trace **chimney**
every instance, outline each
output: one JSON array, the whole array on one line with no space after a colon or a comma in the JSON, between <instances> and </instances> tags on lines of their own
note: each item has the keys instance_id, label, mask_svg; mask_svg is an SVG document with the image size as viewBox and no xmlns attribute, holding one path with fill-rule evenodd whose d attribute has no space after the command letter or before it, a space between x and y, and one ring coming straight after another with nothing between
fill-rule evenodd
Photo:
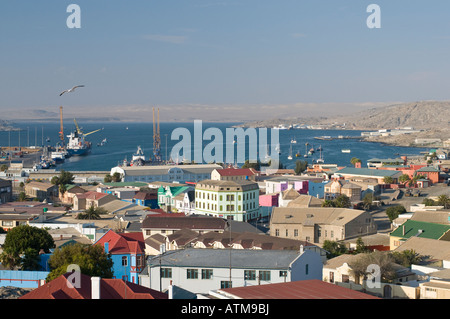
<instances>
[{"instance_id":1,"label":"chimney","mask_svg":"<svg viewBox=\"0 0 450 319\"><path fill-rule=\"evenodd\" d=\"M99 277L91 277L91 299L101 299L100 292L100 286L101 278Z\"/></svg>"},{"instance_id":2,"label":"chimney","mask_svg":"<svg viewBox=\"0 0 450 319\"><path fill-rule=\"evenodd\" d=\"M173 299L173 288L172 281L171 279L170 284L168 287L168 299Z\"/></svg>"},{"instance_id":3,"label":"chimney","mask_svg":"<svg viewBox=\"0 0 450 319\"><path fill-rule=\"evenodd\" d=\"M300 245L300 249L299 253L302 254L303 254L304 250L304 249L303 245Z\"/></svg>"}]
</instances>

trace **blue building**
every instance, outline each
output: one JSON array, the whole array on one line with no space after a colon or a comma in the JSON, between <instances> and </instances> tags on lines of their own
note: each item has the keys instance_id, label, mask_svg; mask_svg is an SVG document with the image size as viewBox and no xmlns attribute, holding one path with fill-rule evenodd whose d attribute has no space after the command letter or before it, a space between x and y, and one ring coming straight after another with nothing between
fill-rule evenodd
<instances>
[{"instance_id":1,"label":"blue building","mask_svg":"<svg viewBox=\"0 0 450 319\"><path fill-rule=\"evenodd\" d=\"M330 181L317 182L309 181L308 184L308 195L319 198L324 198L324 186Z\"/></svg>"},{"instance_id":2,"label":"blue building","mask_svg":"<svg viewBox=\"0 0 450 319\"><path fill-rule=\"evenodd\" d=\"M144 206L149 207L153 209L157 209L159 208L158 201L158 196L156 192L152 193L148 192L137 192L133 198L133 203L140 206Z\"/></svg>"},{"instance_id":3,"label":"blue building","mask_svg":"<svg viewBox=\"0 0 450 319\"><path fill-rule=\"evenodd\" d=\"M145 261L145 244L142 232L132 233L117 233L111 230L107 231L94 245L101 245L104 249L106 253L110 254L113 264L113 278L121 279L138 284L138 274L143 270Z\"/></svg>"}]
</instances>

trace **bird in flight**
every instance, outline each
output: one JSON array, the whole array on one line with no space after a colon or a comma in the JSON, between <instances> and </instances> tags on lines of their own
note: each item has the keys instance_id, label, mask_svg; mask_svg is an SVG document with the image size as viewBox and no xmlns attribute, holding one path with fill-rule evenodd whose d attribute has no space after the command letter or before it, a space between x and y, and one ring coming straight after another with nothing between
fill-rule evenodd
<instances>
[{"instance_id":1,"label":"bird in flight","mask_svg":"<svg viewBox=\"0 0 450 319\"><path fill-rule=\"evenodd\" d=\"M84 85L77 85L79 86L74 86L73 88L66 90L65 90L62 92L61 92L59 96L61 96L65 93L69 93L74 91L76 88L80 87L84 87Z\"/></svg>"}]
</instances>

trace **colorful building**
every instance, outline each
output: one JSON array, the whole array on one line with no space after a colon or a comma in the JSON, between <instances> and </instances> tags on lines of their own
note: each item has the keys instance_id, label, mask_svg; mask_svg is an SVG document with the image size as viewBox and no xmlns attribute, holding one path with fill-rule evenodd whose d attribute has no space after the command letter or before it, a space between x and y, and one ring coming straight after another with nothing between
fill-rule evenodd
<instances>
[{"instance_id":1,"label":"colorful building","mask_svg":"<svg viewBox=\"0 0 450 319\"><path fill-rule=\"evenodd\" d=\"M122 279L134 283L138 283L138 274L143 270L145 262L145 245L143 235L141 232L133 233L117 233L109 229L98 241L93 244L95 245L99 245L103 247L106 253L110 254L113 261L113 268L114 278Z\"/></svg>"},{"instance_id":2,"label":"colorful building","mask_svg":"<svg viewBox=\"0 0 450 319\"><path fill-rule=\"evenodd\" d=\"M224 218L230 218L239 221L247 221L255 219L262 216L259 215L259 185L255 182L244 180L233 181L211 180L204 180L197 183L195 190L195 205L196 212L200 214Z\"/></svg>"}]
</instances>

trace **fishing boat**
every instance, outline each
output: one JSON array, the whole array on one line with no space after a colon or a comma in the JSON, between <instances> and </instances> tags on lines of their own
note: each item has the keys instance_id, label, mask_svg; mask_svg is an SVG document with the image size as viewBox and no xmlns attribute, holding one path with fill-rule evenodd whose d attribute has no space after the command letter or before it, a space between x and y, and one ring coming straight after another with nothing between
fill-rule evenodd
<instances>
[{"instance_id":1,"label":"fishing boat","mask_svg":"<svg viewBox=\"0 0 450 319\"><path fill-rule=\"evenodd\" d=\"M57 164L63 163L65 160L65 152L61 151L55 151L51 152L51 159Z\"/></svg>"},{"instance_id":2,"label":"fishing boat","mask_svg":"<svg viewBox=\"0 0 450 319\"><path fill-rule=\"evenodd\" d=\"M79 128L77 123L75 119L74 120L76 126L76 130L67 135L69 141L66 147L67 152L71 156L78 156L87 155L90 151L92 144L88 141L84 140L86 136L99 131L102 129L100 129L87 133L83 133L81 129Z\"/></svg>"},{"instance_id":3,"label":"fishing boat","mask_svg":"<svg viewBox=\"0 0 450 319\"><path fill-rule=\"evenodd\" d=\"M341 152L344 153L351 153L351 150L349 149L342 149Z\"/></svg>"},{"instance_id":4,"label":"fishing boat","mask_svg":"<svg viewBox=\"0 0 450 319\"><path fill-rule=\"evenodd\" d=\"M311 148L308 153L308 155L313 155L315 152L314 148Z\"/></svg>"},{"instance_id":5,"label":"fishing boat","mask_svg":"<svg viewBox=\"0 0 450 319\"><path fill-rule=\"evenodd\" d=\"M291 143L294 144L298 143L297 142L295 138L295 137L291 139Z\"/></svg>"}]
</instances>

